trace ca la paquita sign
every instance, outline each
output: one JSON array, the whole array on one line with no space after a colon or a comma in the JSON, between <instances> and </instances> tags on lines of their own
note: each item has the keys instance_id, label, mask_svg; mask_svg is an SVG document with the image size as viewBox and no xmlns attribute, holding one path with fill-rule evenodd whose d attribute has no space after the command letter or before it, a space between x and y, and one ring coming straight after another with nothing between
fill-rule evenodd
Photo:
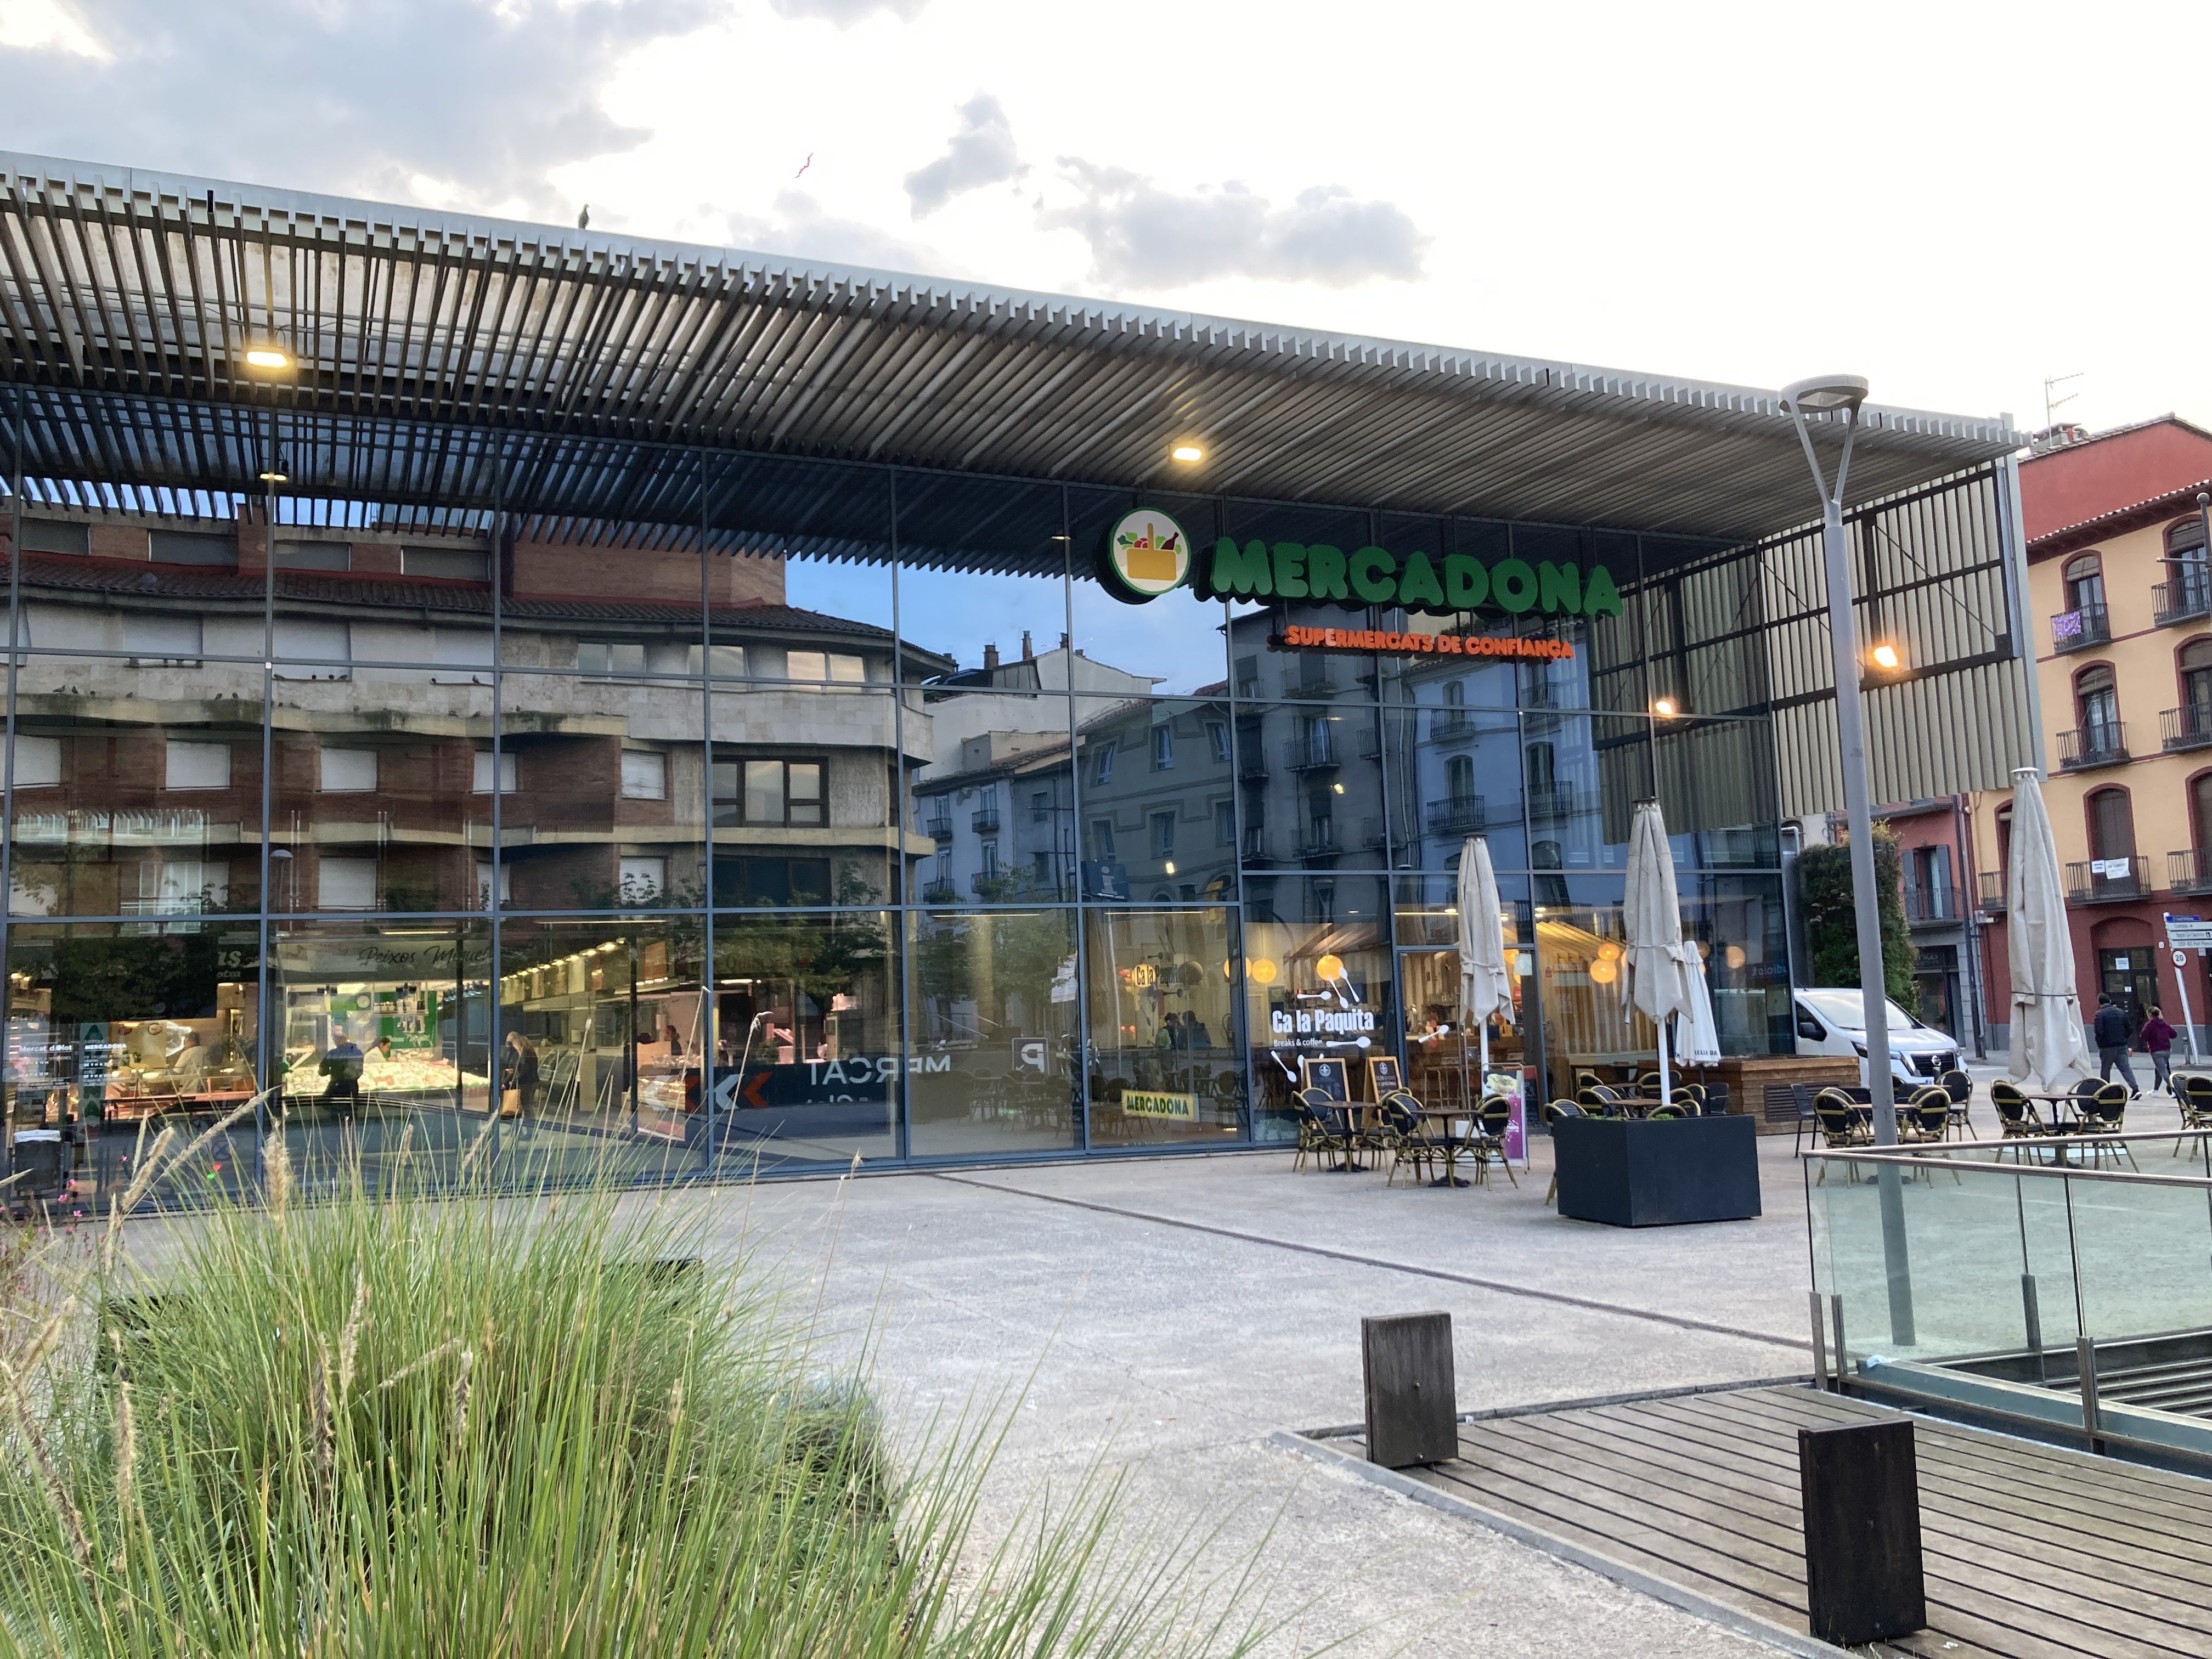
<instances>
[{"instance_id":1,"label":"ca la paquita sign","mask_svg":"<svg viewBox=\"0 0 2212 1659\"><path fill-rule=\"evenodd\" d=\"M1625 606L1609 568L1603 564L1504 558L1488 564L1468 554L1431 556L1419 549L1401 556L1372 544L1346 551L1330 544L1220 538L1209 549L1198 549L1171 514L1141 507L1114 521L1100 550L1099 573L1106 590L1128 603L1146 603L1185 584L1201 599L1285 600L1360 607L1378 605L1424 614L1449 615L1491 610L1512 617L1528 615L1620 617Z\"/></svg>"}]
</instances>

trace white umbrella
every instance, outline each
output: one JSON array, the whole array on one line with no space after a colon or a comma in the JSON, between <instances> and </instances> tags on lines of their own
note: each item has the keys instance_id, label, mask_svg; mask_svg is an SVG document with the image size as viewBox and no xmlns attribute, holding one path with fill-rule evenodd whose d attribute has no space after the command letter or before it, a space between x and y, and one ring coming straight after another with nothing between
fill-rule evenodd
<instances>
[{"instance_id":1,"label":"white umbrella","mask_svg":"<svg viewBox=\"0 0 2212 1659\"><path fill-rule=\"evenodd\" d=\"M1716 1064L1722 1058L1706 963L1692 945L1686 946L1686 972L1692 1002L1680 1023L1677 1033L1679 1057L1699 1066Z\"/></svg>"},{"instance_id":2,"label":"white umbrella","mask_svg":"<svg viewBox=\"0 0 2212 1659\"><path fill-rule=\"evenodd\" d=\"M1462 1033L1469 1024L1480 1029L1482 1086L1487 1090L1490 1018L1497 1014L1510 1024L1514 1017L1510 975L1506 961L1499 896L1486 838L1472 835L1464 840L1459 864L1456 898L1458 943L1461 972L1459 1000Z\"/></svg>"},{"instance_id":3,"label":"white umbrella","mask_svg":"<svg viewBox=\"0 0 2212 1659\"><path fill-rule=\"evenodd\" d=\"M2095 1075L2087 1056L2075 975L2075 963L2055 840L2034 769L2025 768L2014 774L2008 900L2008 940L2012 1002L2009 1073L2033 1092L2063 1093L2074 1080Z\"/></svg>"},{"instance_id":4,"label":"white umbrella","mask_svg":"<svg viewBox=\"0 0 2212 1659\"><path fill-rule=\"evenodd\" d=\"M1661 1100L1672 1097L1668 1057L1668 1024L1674 1015L1690 1012L1694 1006L1686 951L1681 937L1681 923L1673 858L1659 803L1650 799L1638 804L1632 827L1624 897L1625 950L1622 981L1623 1000L1643 1010L1656 1027Z\"/></svg>"}]
</instances>

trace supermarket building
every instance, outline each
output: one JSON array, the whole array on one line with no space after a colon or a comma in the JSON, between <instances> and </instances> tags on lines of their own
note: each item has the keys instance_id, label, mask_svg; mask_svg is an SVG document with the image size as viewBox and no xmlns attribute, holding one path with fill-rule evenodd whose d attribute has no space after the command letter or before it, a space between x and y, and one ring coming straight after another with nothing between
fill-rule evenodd
<instances>
[{"instance_id":1,"label":"supermarket building","mask_svg":"<svg viewBox=\"0 0 2212 1659\"><path fill-rule=\"evenodd\" d=\"M1806 463L1774 394L18 155L0 156L0 457L13 641L5 714L9 1123L78 1126L87 1191L108 1179L101 1154L150 1114L210 1113L282 1082L243 1135L362 1133L447 1156L492 1120L512 1033L535 1057L523 1112L538 1155L589 1157L618 1142L673 1176L1232 1147L1280 1140L1301 1060L1396 1059L1417 1093L1463 1089L1452 880L1465 836L1486 835L1498 871L1522 1018L1493 1042L1534 1097L1653 1048L1612 973L1632 803L1661 800L1731 1055L1789 1050L1784 826L1837 797L1825 602ZM2015 437L2006 423L1873 407L1850 474L1864 625L1912 641L1906 671L1869 689L1878 799L1995 787L2032 745L2022 685ZM329 1099L319 1060L347 1040L368 1051L361 1102Z\"/></svg>"}]
</instances>

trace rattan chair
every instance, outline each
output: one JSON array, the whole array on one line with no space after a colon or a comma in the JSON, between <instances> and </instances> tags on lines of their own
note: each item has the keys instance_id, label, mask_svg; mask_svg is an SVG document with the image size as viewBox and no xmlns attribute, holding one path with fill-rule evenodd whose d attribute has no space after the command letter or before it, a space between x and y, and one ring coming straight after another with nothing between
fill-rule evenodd
<instances>
[{"instance_id":1,"label":"rattan chair","mask_svg":"<svg viewBox=\"0 0 2212 1659\"><path fill-rule=\"evenodd\" d=\"M2025 1161L2025 1143L2046 1138L2050 1129L2036 1112L2033 1102L2014 1083L2001 1079L1990 1085L1990 1101L2000 1121L2001 1141L2012 1143L2015 1161Z\"/></svg>"},{"instance_id":2,"label":"rattan chair","mask_svg":"<svg viewBox=\"0 0 2212 1659\"><path fill-rule=\"evenodd\" d=\"M1832 1087L1820 1089L1814 1097L1815 1125L1821 1149L1830 1151L1863 1146L1871 1141L1870 1122L1853 1111L1854 1102L1839 1090ZM1825 1183L1825 1164L1815 1184ZM1856 1180L1855 1165L1850 1173Z\"/></svg>"},{"instance_id":3,"label":"rattan chair","mask_svg":"<svg viewBox=\"0 0 2212 1659\"><path fill-rule=\"evenodd\" d=\"M1392 1160L1385 1186L1392 1185L1400 1169L1411 1164L1417 1178L1423 1178L1439 1151L1426 1136L1417 1099L1403 1090L1388 1092L1376 1106L1377 1128L1373 1138L1377 1151L1389 1152Z\"/></svg>"},{"instance_id":4,"label":"rattan chair","mask_svg":"<svg viewBox=\"0 0 2212 1659\"><path fill-rule=\"evenodd\" d=\"M2201 1150L2206 1144L2208 1137L2212 1137L2212 1077L2191 1074L2174 1077L2173 1087L2181 1117L2182 1134L2177 1139L2173 1156L2179 1158L2183 1143L2191 1139L2198 1139Z\"/></svg>"},{"instance_id":5,"label":"rattan chair","mask_svg":"<svg viewBox=\"0 0 2212 1659\"><path fill-rule=\"evenodd\" d=\"M1509 1157L1505 1155L1504 1139L1511 1121L1512 1103L1503 1096L1489 1096L1481 1102L1476 1115L1474 1133L1468 1137L1468 1149L1478 1161L1477 1179L1486 1186L1489 1165L1494 1159L1505 1170L1511 1185L1517 1189L1517 1177L1514 1176Z\"/></svg>"},{"instance_id":6,"label":"rattan chair","mask_svg":"<svg viewBox=\"0 0 2212 1659\"><path fill-rule=\"evenodd\" d=\"M2092 1097L2083 1102L2081 1109L2081 1124L2079 1133L2084 1154L2099 1158L2107 1156L2123 1157L2140 1173L2126 1142L2118 1138L2124 1133L2125 1115L2131 1096L2127 1085L2116 1080L2102 1085Z\"/></svg>"},{"instance_id":7,"label":"rattan chair","mask_svg":"<svg viewBox=\"0 0 2212 1659\"><path fill-rule=\"evenodd\" d=\"M1303 1168L1308 1157L1312 1155L1318 1167L1330 1167L1322 1161L1332 1158L1341 1163L1353 1150L1352 1138L1343 1130L1335 1110L1336 1104L1321 1089L1302 1089L1293 1097L1292 1105L1299 1131L1294 1172Z\"/></svg>"},{"instance_id":8,"label":"rattan chair","mask_svg":"<svg viewBox=\"0 0 2212 1659\"><path fill-rule=\"evenodd\" d=\"M1971 1108L1973 1088L1972 1077L1963 1070L1954 1068L1941 1074L1936 1082L1945 1091L1950 1103L1950 1122L1962 1139L1972 1139Z\"/></svg>"},{"instance_id":9,"label":"rattan chair","mask_svg":"<svg viewBox=\"0 0 2212 1659\"><path fill-rule=\"evenodd\" d=\"M1565 1119L1583 1115L1583 1111L1574 1102L1557 1098L1541 1108L1542 1121L1547 1131L1555 1131L1559 1122ZM1556 1148L1554 1153L1554 1169L1545 1197L1545 1202L1547 1206L1555 1202L1558 1188Z\"/></svg>"}]
</instances>

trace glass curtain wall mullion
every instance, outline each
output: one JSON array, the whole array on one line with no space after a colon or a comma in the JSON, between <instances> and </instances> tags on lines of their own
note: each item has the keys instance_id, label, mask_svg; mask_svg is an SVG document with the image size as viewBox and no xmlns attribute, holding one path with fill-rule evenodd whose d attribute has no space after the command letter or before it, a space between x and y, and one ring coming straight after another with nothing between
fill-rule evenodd
<instances>
[{"instance_id":1,"label":"glass curtain wall mullion","mask_svg":"<svg viewBox=\"0 0 2212 1659\"><path fill-rule=\"evenodd\" d=\"M709 541L714 477L708 451L690 451L699 497L700 647L702 710L702 808L704 840L704 888L703 951L701 970L702 1000L700 1109L706 1122L698 1170L705 1177L715 1170L719 1107L715 1093L720 1049L718 1020L716 931L714 902L714 834L713 792L714 729L712 590Z\"/></svg>"},{"instance_id":2,"label":"glass curtain wall mullion","mask_svg":"<svg viewBox=\"0 0 2212 1659\"><path fill-rule=\"evenodd\" d=\"M1370 716L1378 777L1383 779L1378 805L1383 838L1381 919L1396 1009L1388 1038L1402 1079L1406 1068L1404 990L1398 966L1399 941L1395 885L1396 859L1395 833L1391 809L1391 792L1384 775L1389 761L1387 732L1388 711L1383 698L1384 665L1382 653L1370 655L1376 692ZM1379 546L1383 542L1380 511L1370 510L1370 542ZM1370 608L1370 626L1377 626L1382 619L1378 608Z\"/></svg>"},{"instance_id":3,"label":"glass curtain wall mullion","mask_svg":"<svg viewBox=\"0 0 2212 1659\"><path fill-rule=\"evenodd\" d=\"M1225 672L1224 696L1230 742L1229 788L1233 841L1230 850L1234 884L1232 896L1236 916L1234 963L1237 969L1227 1032L1235 1055L1243 1072L1242 1139L1248 1144L1256 1144L1257 1103L1255 1096L1256 1083L1247 991L1244 980L1245 927L1243 850L1245 844L1243 787L1240 775L1243 745L1237 705L1237 676L1232 606L1224 599L1218 604L1224 641Z\"/></svg>"},{"instance_id":4,"label":"glass curtain wall mullion","mask_svg":"<svg viewBox=\"0 0 2212 1659\"><path fill-rule=\"evenodd\" d=\"M502 1079L502 900L504 805L503 605L508 565L504 555L502 470L495 468L488 554L490 582L491 661L490 733L492 751L491 775L490 878L482 906L489 914L489 952L485 992L487 1053L485 1067L487 1120L483 1132L493 1135L491 1154L495 1160L501 1153L503 1096ZM466 1025L466 999L463 993L456 1036L456 1103L465 1097ZM630 971L635 984L635 946Z\"/></svg>"},{"instance_id":5,"label":"glass curtain wall mullion","mask_svg":"<svg viewBox=\"0 0 2212 1659\"><path fill-rule=\"evenodd\" d=\"M270 963L275 939L270 916L276 905L271 878L276 850L271 845L275 695L274 606L276 561L276 492L277 489L277 415L272 409L269 419L269 440L265 476L263 605L264 639L262 669L258 846L259 887L257 923L257 1094L281 1076L286 1022L270 1020ZM266 1147L269 1115L268 1103L264 1099L256 1112L257 1145ZM295 872L299 848L286 848L287 872ZM280 1115L283 1102L281 1088L278 1096Z\"/></svg>"},{"instance_id":6,"label":"glass curtain wall mullion","mask_svg":"<svg viewBox=\"0 0 2212 1659\"><path fill-rule=\"evenodd\" d=\"M903 1164L911 1158L913 1042L911 1007L914 908L906 850L908 782L902 725L908 693L905 669L905 643L901 605L902 571L898 493L899 471L894 467L887 472L887 526L890 562L891 639L890 684L893 699L893 731L891 821L894 869L890 887L898 957L897 1031L900 1060L894 1083L894 1147L896 1159Z\"/></svg>"},{"instance_id":7,"label":"glass curtain wall mullion","mask_svg":"<svg viewBox=\"0 0 2212 1659\"><path fill-rule=\"evenodd\" d=\"M1081 767L1079 762L1079 718L1073 661L1075 634L1072 546L1072 506L1069 488L1063 484L1060 491L1063 565L1063 592L1069 655L1066 694L1071 823L1075 840L1071 856L1075 876L1074 954L1077 1012L1073 1065L1078 1121L1078 1152L1087 1155L1091 1148L1091 1099L1089 1059L1091 1046L1086 930L1089 921L1081 860Z\"/></svg>"},{"instance_id":8,"label":"glass curtain wall mullion","mask_svg":"<svg viewBox=\"0 0 2212 1659\"><path fill-rule=\"evenodd\" d=\"M18 672L23 644L21 599L21 561L24 520L22 507L23 476L22 398L18 395L7 398L7 434L9 440L9 550L4 758L0 757L0 997L12 997L10 949L13 930L7 923L13 913L13 857L15 840L15 781ZM13 1040L14 1022L5 1018L5 1006L0 1006L0 1079L10 1074L15 1056L7 1051ZM12 1102L0 1101L0 1108L12 1109Z\"/></svg>"}]
</instances>

